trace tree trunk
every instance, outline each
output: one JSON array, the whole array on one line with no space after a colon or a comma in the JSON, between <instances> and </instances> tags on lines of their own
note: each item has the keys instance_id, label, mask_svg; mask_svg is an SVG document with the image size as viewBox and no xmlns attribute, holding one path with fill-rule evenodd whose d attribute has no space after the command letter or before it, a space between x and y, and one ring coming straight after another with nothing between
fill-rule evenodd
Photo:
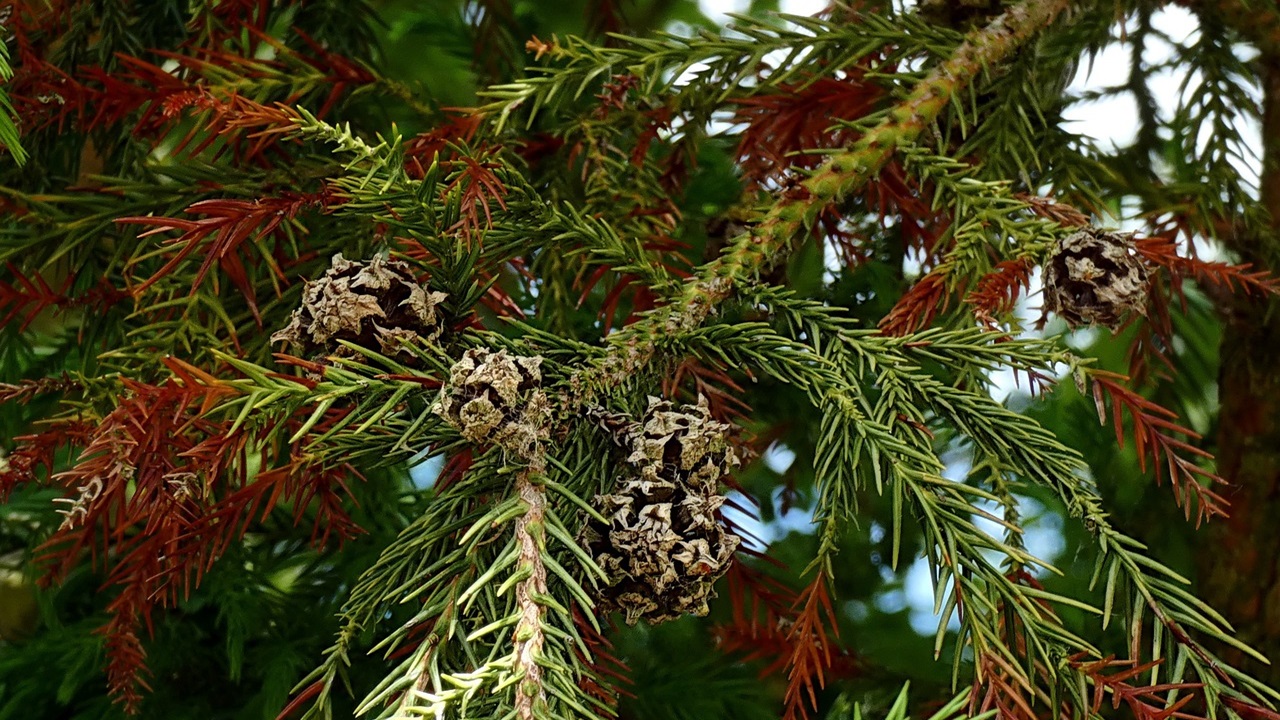
<instances>
[{"instance_id":1,"label":"tree trunk","mask_svg":"<svg viewBox=\"0 0 1280 720\"><path fill-rule=\"evenodd\" d=\"M1280 447L1280 302L1237 296L1231 300L1221 348L1220 394L1221 402L1218 442L1219 473L1231 484L1224 494L1231 500L1230 517L1210 522L1199 547L1199 594L1213 607L1221 611L1237 630L1237 637L1271 658L1274 665L1266 667L1234 651L1224 653L1227 660L1280 688ZM1270 237L1239 237L1234 244L1242 259L1274 274L1280 271L1276 246L1280 238L1280 53L1263 54L1263 165L1261 191L1264 206L1273 214Z\"/></svg>"}]
</instances>

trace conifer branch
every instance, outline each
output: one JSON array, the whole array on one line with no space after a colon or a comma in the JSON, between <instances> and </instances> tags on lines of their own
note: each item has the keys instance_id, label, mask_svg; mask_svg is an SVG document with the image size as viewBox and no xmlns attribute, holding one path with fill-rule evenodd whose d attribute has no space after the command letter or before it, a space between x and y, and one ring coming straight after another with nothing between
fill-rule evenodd
<instances>
[{"instance_id":1,"label":"conifer branch","mask_svg":"<svg viewBox=\"0 0 1280 720\"><path fill-rule=\"evenodd\" d=\"M547 596L547 570L542 558L545 551L545 529L547 500L543 488L536 484L534 476L541 473L542 460L536 460L517 474L515 490L527 510L514 522L514 531L519 550L519 569L526 577L515 588L515 599L520 617L513 634L515 649L514 671L520 678L516 686L515 710L520 720L533 720L542 714L546 704L546 692L541 659L544 642L543 618L544 610L541 599Z\"/></svg>"},{"instance_id":2,"label":"conifer branch","mask_svg":"<svg viewBox=\"0 0 1280 720\"><path fill-rule=\"evenodd\" d=\"M701 325L719 303L731 295L739 284L753 281L774 264L828 203L836 202L871 180L900 147L912 144L960 92L987 68L1000 63L1051 23L1070 5L1070 0L1029 0L1014 6L988 26L970 34L952 56L932 70L901 103L894 107L850 149L835 154L797 187L783 193L755 227L739 238L722 256L701 268L697 277L686 283L680 297L615 336L604 360L595 368L574 374L569 407L579 407L592 401L601 389L621 384L657 353L657 338L672 333L686 332Z\"/></svg>"},{"instance_id":3,"label":"conifer branch","mask_svg":"<svg viewBox=\"0 0 1280 720\"><path fill-rule=\"evenodd\" d=\"M1177 501L1189 521L1194 515L1196 527L1216 516L1228 516L1228 500L1213 488L1226 482L1216 473L1197 464L1195 459L1212 460L1212 454L1189 443L1201 439L1199 434L1179 424L1175 413L1143 397L1123 384L1128 377L1096 369L1085 369L1081 373L1090 380L1100 423L1105 424L1110 414L1118 445L1124 446L1124 430L1123 415L1126 410L1132 421L1134 444L1140 468L1145 471L1148 462L1152 465L1158 485L1167 474ZM1111 399L1111 413L1107 412L1106 399Z\"/></svg>"},{"instance_id":4,"label":"conifer branch","mask_svg":"<svg viewBox=\"0 0 1280 720\"><path fill-rule=\"evenodd\" d=\"M1188 508L1216 509L1210 465L1175 418L1050 338L1012 338L1013 306L1063 227L1091 224L1066 204L1026 194L1044 186L1083 208L1106 183L1108 157L1059 127L1054 114L1071 61L1115 31L1115 20L1100 14L1058 24L1071 0L1030 0L962 25L904 12L874 2L819 18L739 19L729 33L529 43L552 62L482 93L494 102L476 111L436 111L440 97L382 75L342 1L195 3L180 39L161 38L123 2L56 2L4 18L17 61L11 96L34 173L0 172L0 321L0 406L0 453L0 494L36 520L16 532L73 583L86 557L117 592L82 606L109 615L107 678L117 696L150 716L164 710L142 681L170 678L169 622L201 626L200 613L168 613L187 596L264 638L324 657L300 682L288 662L263 685L298 682L287 712L332 718L347 685L357 716L596 720L625 712L625 674L604 636L612 608L650 624L673 618L636 612L674 573L692 583L671 607L695 615L734 605L720 648L789 678L773 695L792 719L818 708L856 718L844 679L884 680L835 642L837 628L861 622L846 604L849 586L924 554L941 621L932 650L975 683L936 719L995 710L1007 720L1095 716L1107 696L1142 719L1271 717L1280 694L1212 655L1217 642L1258 658L1149 551L1113 527L1081 453L1045 425L991 398L995 373L1027 377L1037 390L1063 365L1094 376L1100 399L1133 410L1140 457L1166 464ZM1149 305L1164 312L1185 277L1258 298L1276 293L1276 281L1252 268L1181 257L1172 238L1206 230L1208 216L1248 232L1259 208L1234 162L1243 142L1231 123L1253 96L1236 32L1212 20L1179 58L1202 76L1171 120L1143 119L1187 159L1176 181L1127 188L1168 231L1136 244L1139 257L1165 271ZM700 546L743 527L718 513L721 482L744 493L803 498L817 522L774 553L747 543L716 608L704 604L734 545ZM1024 493L1057 500L1095 539L1097 599L1080 586L1039 584L1033 572L1058 572L1024 543ZM794 450L799 468L752 467L736 478L696 460L710 419L735 422L757 451L775 440ZM252 618L225 587L267 588L284 615L301 606L339 614L337 638L325 652L308 630ZM635 547L603 554L600 528L618 523L680 538L684 551L637 564ZM620 635L642 703L653 700L644 666L665 632ZM407 139L368 110L370 95L438 125ZM489 38L514 38L508 0L493 0L474 20ZM704 391L711 401L698 414L639 414L651 394L676 402ZM652 462L641 480L618 475L618 447L640 442ZM883 558L836 563L837 553L869 538ZM802 562L776 571L754 564L803 546ZM1219 17L1240 0L1177 0ZM266 339L283 325L300 338L284 355ZM881 503L882 541L866 531L867 503ZM406 477L425 458L442 461L435 478ZM909 259L919 258L923 278L902 295ZM359 533L370 536L354 553L328 544ZM1155 319L1166 345L1180 337L1165 313ZM230 637L226 664L240 668L244 642ZM709 148L725 160L690 170ZM0 688L12 656L0 641ZM907 720L905 690L888 717ZM521 357L513 376L497 357Z\"/></svg>"},{"instance_id":5,"label":"conifer branch","mask_svg":"<svg viewBox=\"0 0 1280 720\"><path fill-rule=\"evenodd\" d=\"M826 687L826 676L833 664L834 655L827 628L838 628L828 589L829 579L820 569L795 600L795 619L786 632L785 639L792 645L792 651L786 662L788 685L784 698L785 706L783 720L803 720L809 717L809 708L818 709L817 690Z\"/></svg>"},{"instance_id":6,"label":"conifer branch","mask_svg":"<svg viewBox=\"0 0 1280 720\"><path fill-rule=\"evenodd\" d=\"M1101 548L1095 580L1105 578L1105 603L1100 610L1104 626L1111 619L1114 598L1127 591L1166 628L1156 656L1171 657L1193 669L1210 701L1240 701L1270 707L1280 696L1252 678L1220 662L1187 631L1192 627L1245 653L1257 654L1234 638L1224 620L1184 589L1185 579L1142 554L1143 546L1112 528L1095 487L1079 477L1083 460L1042 428L992 401L989 396L947 386L919 370L917 355L950 364L959 354L982 363L993 363L1002 349L1010 351L1000 364L1020 364L1020 341L993 342L987 352L955 335L931 331L910 338L877 338L881 343L896 344L904 356L872 360L865 342L873 341L820 318L826 312L819 307L787 303L785 296L772 296L773 309L798 315L793 327L813 337L826 333L824 355L855 378L870 372L875 381L859 383L881 388L880 402L864 415L853 398L824 406L824 419L847 413L853 421L850 433L823 431L835 439L838 453L829 459L820 455L815 465L825 492L821 532L853 511L847 507L849 490L837 473L822 479L823 470L858 466L857 457L870 453L877 488L894 496L895 507L909 501L926 529L944 623L955 610L962 621L962 636L981 657L1002 669L999 682L1034 683L1020 659L1026 657L1069 697L1075 685L1060 667L1069 655L1099 658L1094 646L1063 628L1051 607L1065 605L1092 612L1100 611L1070 598L1027 587L995 569L979 552L979 547L995 551L1017 565L1045 565L1014 543L1000 542L970 527L974 498L999 499L982 490L939 480L938 461L930 455L922 407L928 406L971 439L985 456L1003 467L1018 468L1025 479L1054 490L1070 512L1098 537ZM1015 617L1022 636L1016 642L990 633L996 617ZM1039 354L1045 372L1053 362L1070 360L1064 353L1053 360ZM973 329L983 337L1006 340L1002 334ZM841 437L856 437L856 451ZM1088 707L1087 699L1076 698L1077 708ZM943 603L942 589L949 584L951 591ZM841 346L853 357L841 357Z\"/></svg>"}]
</instances>

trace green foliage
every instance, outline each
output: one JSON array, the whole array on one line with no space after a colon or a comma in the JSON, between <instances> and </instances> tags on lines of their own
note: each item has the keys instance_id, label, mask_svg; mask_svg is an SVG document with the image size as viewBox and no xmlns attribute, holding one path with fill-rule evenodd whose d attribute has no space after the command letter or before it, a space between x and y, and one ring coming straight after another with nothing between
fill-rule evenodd
<instances>
[{"instance_id":1,"label":"green foliage","mask_svg":"<svg viewBox=\"0 0 1280 720\"><path fill-rule=\"evenodd\" d=\"M1180 255L1161 217L1206 234L1226 219L1252 229L1262 221L1231 124L1251 92L1234 33L1208 20L1182 61L1204 78L1168 119L1149 114L1135 146L1109 154L1060 129L1064 83L1127 15L1152 33L1147 5L1029 0L965 33L880 2L837 8L817 19L752 12L717 30L688 3L642 3L167 3L145 14L122 2L82 3L22 16L38 65L17 68L14 96L33 103L47 78L70 72L58 107L7 126L13 109L0 95L0 143L31 150L29 169L0 172L0 318L0 551L16 560L0 590L39 602L22 632L0 638L0 717L399 718L601 718L908 717L907 681L932 719L1101 715L1106 701L1151 720L1187 706L1206 719L1273 713L1280 694L1220 657L1228 651L1257 656L1189 587L1178 529L1156 537L1132 508L1147 495L1146 463L1162 467L1190 518L1214 515L1213 471L1189 439L1212 423L1215 326L1204 294L1184 279L1265 294L1276 285L1244 268ZM748 540L705 618L626 628L597 610L609 574L581 546L579 531L627 471L616 423L640 417L652 395L690 404L705 396L747 462L726 484L741 508L720 518ZM1018 302L1065 237L1127 202L1152 219L1135 251L1154 275L1151 311L1111 337L1032 328ZM356 262L393 256L443 299L438 337L421 328L389 344L342 339L310 358L270 340L298 308L335 289L315 284L337 253ZM532 406L528 444L476 443L434 409L460 358L478 348L541 361L498 412L505 422ZM1158 361L1172 347L1173 380L1135 386L1188 419L1186 428L1114 374ZM934 603L927 633L904 602L914 567L925 570ZM1066 553L1040 558L1026 537L1045 516L1060 522ZM389 320L344 285L335 322ZM1132 455L1092 423L1099 416L1138 446ZM1033 390L996 399L1008 374Z\"/></svg>"},{"instance_id":2,"label":"green foliage","mask_svg":"<svg viewBox=\"0 0 1280 720\"><path fill-rule=\"evenodd\" d=\"M0 141L18 165L25 164L27 157L26 151L22 148L19 131L14 122L14 110L7 94L0 88ZM13 72L10 66L7 45L0 44L0 81L6 81L12 78Z\"/></svg>"}]
</instances>

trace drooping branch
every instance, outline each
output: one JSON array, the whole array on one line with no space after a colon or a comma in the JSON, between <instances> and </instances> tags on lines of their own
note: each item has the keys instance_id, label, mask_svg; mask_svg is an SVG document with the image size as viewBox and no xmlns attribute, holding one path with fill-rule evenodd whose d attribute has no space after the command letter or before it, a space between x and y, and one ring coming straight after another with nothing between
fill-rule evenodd
<instances>
[{"instance_id":1,"label":"drooping branch","mask_svg":"<svg viewBox=\"0 0 1280 720\"><path fill-rule=\"evenodd\" d=\"M826 687L826 674L833 665L832 641L828 636L828 626L835 632L837 628L828 586L829 580L821 569L796 599L797 618L788 630L786 638L792 647L792 653L786 662L788 681L784 702L785 706L784 719L789 720L804 720L810 716L809 706L816 712L818 705L817 690Z\"/></svg>"}]
</instances>

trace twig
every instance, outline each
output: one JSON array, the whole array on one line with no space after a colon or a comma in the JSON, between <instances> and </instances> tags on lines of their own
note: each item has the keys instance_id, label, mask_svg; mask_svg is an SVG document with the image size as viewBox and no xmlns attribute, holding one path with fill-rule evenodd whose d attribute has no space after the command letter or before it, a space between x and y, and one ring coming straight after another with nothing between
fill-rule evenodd
<instances>
[{"instance_id":1,"label":"twig","mask_svg":"<svg viewBox=\"0 0 1280 720\"><path fill-rule=\"evenodd\" d=\"M515 534L519 549L519 566L528 576L516 586L516 601L520 614L514 635L515 657L514 668L516 673L523 676L516 686L515 707L520 720L534 720L538 708L545 709L546 693L542 667L537 663L545 640L542 625L544 610L539 598L547 595L547 570L542 558L546 501L544 489L533 481L533 475L543 473L543 461L539 455L517 475L516 488L518 495L528 508L515 522Z\"/></svg>"}]
</instances>

